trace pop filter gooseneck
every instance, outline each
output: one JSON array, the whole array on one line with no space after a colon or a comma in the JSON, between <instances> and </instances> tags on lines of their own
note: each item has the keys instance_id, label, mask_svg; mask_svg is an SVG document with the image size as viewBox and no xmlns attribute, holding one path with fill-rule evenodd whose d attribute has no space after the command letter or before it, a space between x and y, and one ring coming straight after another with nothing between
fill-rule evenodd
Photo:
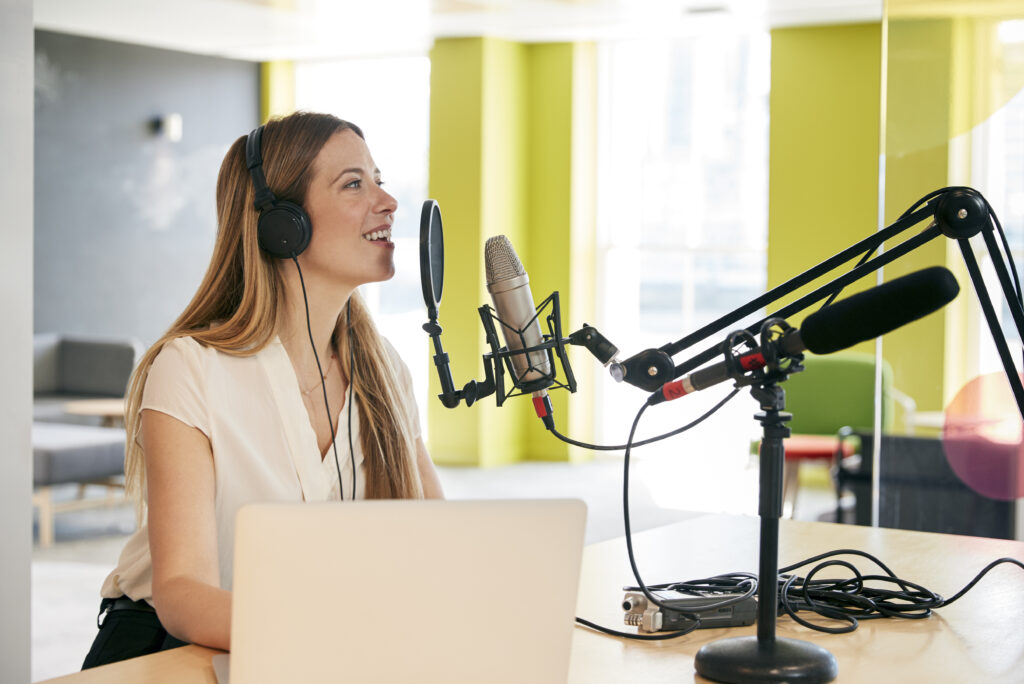
<instances>
[{"instance_id":1,"label":"pop filter gooseneck","mask_svg":"<svg viewBox=\"0 0 1024 684\"><path fill-rule=\"evenodd\" d=\"M420 233L420 270L422 291L429 318L435 322L438 316L438 307L442 297L444 273L444 254L442 220L438 203L434 200L428 199L423 204L421 212Z\"/></svg>"},{"instance_id":2,"label":"pop filter gooseneck","mask_svg":"<svg viewBox=\"0 0 1024 684\"><path fill-rule=\"evenodd\" d=\"M437 201L429 199L422 204L420 231L420 270L422 291L429 319L427 323L422 326L431 338L435 353L433 359L438 371L442 391L439 397L446 408L455 408L464 397L470 405L477 397L475 383L470 383L473 387L468 395L455 389L451 375L448 356L443 349L440 337L442 330L438 322L438 307L442 297L444 266L444 253L441 214Z\"/></svg>"}]
</instances>

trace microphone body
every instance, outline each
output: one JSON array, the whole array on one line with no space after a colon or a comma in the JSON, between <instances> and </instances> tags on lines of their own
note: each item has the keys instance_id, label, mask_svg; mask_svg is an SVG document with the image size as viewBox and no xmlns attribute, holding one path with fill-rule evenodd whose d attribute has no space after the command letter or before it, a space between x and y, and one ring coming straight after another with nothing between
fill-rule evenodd
<instances>
[{"instance_id":1,"label":"microphone body","mask_svg":"<svg viewBox=\"0 0 1024 684\"><path fill-rule=\"evenodd\" d=\"M543 344L543 337L527 275L514 249L504 234L487 239L485 247L486 282L506 346L511 352ZM540 381L543 387L530 385L529 390L535 391L551 385L551 365L547 354L543 350L521 354L514 354L510 357L514 372L514 382L517 387ZM546 384L542 382L545 378L549 379Z\"/></svg>"},{"instance_id":2,"label":"microphone body","mask_svg":"<svg viewBox=\"0 0 1024 684\"><path fill-rule=\"evenodd\" d=\"M829 354L885 334L937 310L954 299L959 292L959 285L950 271L943 267L935 266L906 275L839 301L808 316L800 330L792 330L774 343L781 355L792 355L808 350L817 354ZM665 385L648 398L649 405L675 399L731 379L731 367L724 362L719 362ZM763 368L766 364L762 349L757 349L737 356L735 366L745 372Z\"/></svg>"}]
</instances>

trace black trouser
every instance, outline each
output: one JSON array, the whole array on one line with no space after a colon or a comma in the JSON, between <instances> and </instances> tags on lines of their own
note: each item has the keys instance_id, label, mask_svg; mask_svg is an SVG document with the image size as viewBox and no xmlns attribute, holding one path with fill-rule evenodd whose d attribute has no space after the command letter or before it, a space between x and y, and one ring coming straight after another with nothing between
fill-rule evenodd
<instances>
[{"instance_id":1,"label":"black trouser","mask_svg":"<svg viewBox=\"0 0 1024 684\"><path fill-rule=\"evenodd\" d=\"M99 631L82 666L83 670L139 656L188 645L170 635L162 626L154 609L144 601L132 601L124 596L118 599L103 599L97 621Z\"/></svg>"}]
</instances>

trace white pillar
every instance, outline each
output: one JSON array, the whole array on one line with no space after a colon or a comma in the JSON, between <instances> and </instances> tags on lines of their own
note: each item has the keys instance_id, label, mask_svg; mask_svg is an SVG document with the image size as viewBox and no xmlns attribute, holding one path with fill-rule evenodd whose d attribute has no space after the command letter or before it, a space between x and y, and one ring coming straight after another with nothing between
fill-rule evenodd
<instances>
[{"instance_id":1,"label":"white pillar","mask_svg":"<svg viewBox=\"0 0 1024 684\"><path fill-rule=\"evenodd\" d=\"M16 683L30 681L30 646L31 483L32 473L31 445L32 387L33 189L34 43L32 0L0 0L0 111L0 147L3 159L0 174L0 207L4 208L0 229L0 405L0 607L0 681Z\"/></svg>"}]
</instances>

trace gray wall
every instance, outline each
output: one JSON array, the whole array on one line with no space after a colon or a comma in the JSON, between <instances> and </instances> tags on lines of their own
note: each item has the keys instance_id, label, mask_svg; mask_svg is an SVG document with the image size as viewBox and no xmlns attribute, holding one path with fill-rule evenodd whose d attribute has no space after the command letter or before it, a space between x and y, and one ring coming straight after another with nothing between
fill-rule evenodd
<instances>
[{"instance_id":1,"label":"gray wall","mask_svg":"<svg viewBox=\"0 0 1024 684\"><path fill-rule=\"evenodd\" d=\"M0 148L3 152L3 164L0 168L0 204L6 211L0 228L5 249L0 250L0 311L3 317L3 333L0 337L0 525L0 681L14 683L30 681L31 449L30 445L32 329L32 268L33 208L31 202L33 183L33 123L31 94L33 82L33 8L31 0L0 0Z\"/></svg>"},{"instance_id":2,"label":"gray wall","mask_svg":"<svg viewBox=\"0 0 1024 684\"><path fill-rule=\"evenodd\" d=\"M150 344L164 331L191 298L208 264L216 229L214 192L217 170L230 143L259 123L259 69L255 63L201 56L42 31L35 32L35 331L110 336L134 336ZM153 135L147 124L154 116L176 112L183 117L183 139L176 143Z\"/></svg>"}]
</instances>

